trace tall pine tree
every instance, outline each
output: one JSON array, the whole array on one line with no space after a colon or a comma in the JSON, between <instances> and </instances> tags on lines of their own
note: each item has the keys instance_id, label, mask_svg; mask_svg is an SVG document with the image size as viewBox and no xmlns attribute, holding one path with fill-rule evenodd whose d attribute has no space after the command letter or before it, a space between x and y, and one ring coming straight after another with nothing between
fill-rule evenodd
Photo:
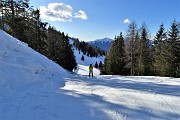
<instances>
[{"instance_id":1,"label":"tall pine tree","mask_svg":"<svg viewBox=\"0 0 180 120\"><path fill-rule=\"evenodd\" d=\"M146 24L144 23L140 29L140 36L139 45L137 46L139 46L138 50L139 48L138 52L139 56L138 61L138 75L148 75L152 74L151 71L152 62L152 58L151 57L153 56L150 56L150 51L149 40L148 29Z\"/></svg>"},{"instance_id":2,"label":"tall pine tree","mask_svg":"<svg viewBox=\"0 0 180 120\"><path fill-rule=\"evenodd\" d=\"M171 53L169 53L169 48L166 47L168 47L167 42L167 34L164 29L164 25L162 24L160 27L159 31L156 34L154 41L155 45L154 46L154 72L157 74L155 75L166 76L168 75L169 61L167 56Z\"/></svg>"},{"instance_id":3,"label":"tall pine tree","mask_svg":"<svg viewBox=\"0 0 180 120\"><path fill-rule=\"evenodd\" d=\"M124 43L124 39L122 35L122 33L120 33L120 36L115 37L115 39L111 47L109 52L106 57L105 64L103 70L105 69L106 72L104 73L117 75L121 75L125 74L125 52Z\"/></svg>"},{"instance_id":4,"label":"tall pine tree","mask_svg":"<svg viewBox=\"0 0 180 120\"><path fill-rule=\"evenodd\" d=\"M134 75L138 73L136 73L137 69L136 71L137 68L136 66L137 64L137 52L138 52L136 48L137 48L138 38L139 35L138 34L137 25L135 21L133 21L133 22L129 24L126 37L127 44L126 47L126 58L127 56L126 60L127 58L126 63L126 68L129 69L130 73L129 71L130 75Z\"/></svg>"},{"instance_id":5,"label":"tall pine tree","mask_svg":"<svg viewBox=\"0 0 180 120\"><path fill-rule=\"evenodd\" d=\"M170 70L169 68L170 72L169 70L170 75L168 76L179 77L180 77L180 32L178 27L178 23L174 20L171 25L170 30L168 33L168 42L171 50L170 51L169 62L170 60Z\"/></svg>"}]
</instances>

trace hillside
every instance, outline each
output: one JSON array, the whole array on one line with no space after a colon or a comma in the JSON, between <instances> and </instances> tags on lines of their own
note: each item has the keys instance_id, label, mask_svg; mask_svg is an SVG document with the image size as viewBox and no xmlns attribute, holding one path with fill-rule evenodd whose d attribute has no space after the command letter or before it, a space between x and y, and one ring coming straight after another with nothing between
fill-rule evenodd
<instances>
[{"instance_id":1,"label":"hillside","mask_svg":"<svg viewBox=\"0 0 180 120\"><path fill-rule=\"evenodd\" d=\"M33 49L29 48L27 44L20 41L5 33L4 31L0 30L0 79L1 77L0 86L0 95L5 94L3 93L9 94L9 92L15 92L16 90L23 89L27 88L30 85L37 83L46 82L52 80L57 82L59 87L60 86L64 86L64 81L63 77L68 75L69 73L61 67L50 60L48 59L44 56L34 51Z\"/></svg>"},{"instance_id":2,"label":"hillside","mask_svg":"<svg viewBox=\"0 0 180 120\"><path fill-rule=\"evenodd\" d=\"M70 44L74 46L73 47L74 53L77 63L78 63L77 68L74 72L77 74L83 75L87 75L89 74L88 72L89 66L91 63L94 67L95 65L96 61L99 65L100 61L103 63L104 63L105 56L91 57L90 57L86 55L84 55L82 51L78 52L80 51L73 45L74 41L71 39L70 40ZM94 74L95 76L100 75L100 70L95 68L94 69ZM81 60L82 54L84 57L84 61Z\"/></svg>"},{"instance_id":3,"label":"hillside","mask_svg":"<svg viewBox=\"0 0 180 120\"><path fill-rule=\"evenodd\" d=\"M180 120L180 78L159 77L151 76L127 76L99 75L97 69L93 70L96 74L94 78L90 78L85 75L88 73L88 65L99 59L85 57L85 61L83 62L78 58L82 53L79 54L75 48L74 50L78 64L77 74L71 74L59 66L40 54L29 48L27 44L23 43L0 30L0 104L0 120Z\"/></svg>"}]
</instances>

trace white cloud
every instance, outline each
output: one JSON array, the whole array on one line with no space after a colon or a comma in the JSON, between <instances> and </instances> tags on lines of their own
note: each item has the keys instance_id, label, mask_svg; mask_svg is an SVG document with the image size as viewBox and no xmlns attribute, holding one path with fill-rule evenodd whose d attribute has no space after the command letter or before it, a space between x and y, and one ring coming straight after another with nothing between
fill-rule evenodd
<instances>
[{"instance_id":1,"label":"white cloud","mask_svg":"<svg viewBox=\"0 0 180 120\"><path fill-rule=\"evenodd\" d=\"M125 19L124 22L124 24L129 24L130 22L130 20L129 19Z\"/></svg>"},{"instance_id":2,"label":"white cloud","mask_svg":"<svg viewBox=\"0 0 180 120\"><path fill-rule=\"evenodd\" d=\"M73 9L70 5L67 5L63 3L49 3L47 7L43 6L40 6L40 14L42 18L52 21L54 21L67 22L72 21L73 16L75 18L80 18L86 20L88 18L85 12L81 10L80 10L76 13L74 13L75 16L71 15L73 14Z\"/></svg>"},{"instance_id":3,"label":"white cloud","mask_svg":"<svg viewBox=\"0 0 180 120\"><path fill-rule=\"evenodd\" d=\"M76 12L74 17L76 18L80 18L85 20L89 18L88 17L86 13L84 11L80 10L77 12Z\"/></svg>"},{"instance_id":4,"label":"white cloud","mask_svg":"<svg viewBox=\"0 0 180 120\"><path fill-rule=\"evenodd\" d=\"M40 11L41 17L47 19L51 21L59 21L63 22L72 21L72 13L73 9L70 5L66 5L63 3L49 3L48 7L47 8L44 6L40 6Z\"/></svg>"}]
</instances>

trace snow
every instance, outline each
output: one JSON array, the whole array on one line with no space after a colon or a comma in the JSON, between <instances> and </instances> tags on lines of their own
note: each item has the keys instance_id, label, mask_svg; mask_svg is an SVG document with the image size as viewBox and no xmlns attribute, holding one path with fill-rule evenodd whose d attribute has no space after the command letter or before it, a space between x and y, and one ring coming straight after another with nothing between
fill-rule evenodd
<instances>
[{"instance_id":1,"label":"snow","mask_svg":"<svg viewBox=\"0 0 180 120\"><path fill-rule=\"evenodd\" d=\"M36 82L40 82L44 81L53 80L57 82L60 86L64 86L64 81L63 77L67 76L69 74L64 69L53 62L49 60L44 56L36 52L30 48L29 48L27 44L23 43L18 40L7 34L1 30L0 31L0 79L1 77L0 86L0 96L3 94L8 94L19 89L23 89Z\"/></svg>"},{"instance_id":2,"label":"snow","mask_svg":"<svg viewBox=\"0 0 180 120\"><path fill-rule=\"evenodd\" d=\"M77 63L78 63L76 71L75 69L75 73L76 73L80 75L88 75L89 73L89 65L92 64L94 66L95 66L96 61L99 65L100 61L103 63L104 63L104 58L106 57L102 56L95 58L97 57L89 57L85 55L84 56L84 61L81 60L81 58L83 54L81 51L79 55L79 51L75 49L74 48L74 52L76 59ZM100 75L100 70L99 70L94 67L94 69L93 70L94 76Z\"/></svg>"},{"instance_id":3,"label":"snow","mask_svg":"<svg viewBox=\"0 0 180 120\"><path fill-rule=\"evenodd\" d=\"M79 55L79 51L75 49L74 48L74 52L76 59L77 63L82 65L89 66L90 64L95 65L95 64L97 60L98 65L100 61L103 63L104 63L104 59L105 57L104 56L100 56L96 58L97 57L89 57L85 55L84 56L82 52L81 51ZM84 57L84 61L81 60L82 54Z\"/></svg>"},{"instance_id":4,"label":"snow","mask_svg":"<svg viewBox=\"0 0 180 120\"><path fill-rule=\"evenodd\" d=\"M74 72L77 74L81 75L86 76L89 74L89 65L92 64L94 67L95 65L96 61L99 65L100 61L103 63L104 63L105 56L98 56L97 58L95 57L88 57L88 56L83 54L80 50L80 53L79 51L74 45L73 47L74 53L77 63L78 63L77 68ZM93 69L93 72L94 76L100 75L100 70L95 68L95 66ZM73 41L74 40L70 39L70 44L73 45ZM84 61L81 60L82 54L84 57Z\"/></svg>"},{"instance_id":5,"label":"snow","mask_svg":"<svg viewBox=\"0 0 180 120\"><path fill-rule=\"evenodd\" d=\"M81 65L87 66L91 65L89 64L95 65L95 64L97 60L98 65L100 61L103 63L104 63L105 56L98 56L97 58L95 57L88 57L88 56L83 54L84 53L80 51L80 54L79 51L75 46L73 46L74 54L76 58L77 63ZM72 46L74 41L72 39L71 38L70 41L69 41ZM84 56L84 61L81 60L82 54Z\"/></svg>"},{"instance_id":6,"label":"snow","mask_svg":"<svg viewBox=\"0 0 180 120\"><path fill-rule=\"evenodd\" d=\"M142 77L108 76L100 76L95 79L80 78L72 80L68 80L64 88L69 91L74 91L73 95L77 97L81 97L87 101L89 106L90 104L91 109L96 116L99 116L99 119L122 120L126 119L130 120L135 119L139 120L140 119L144 120L153 119L151 120L158 119L165 119L169 120L174 119L180 119L180 96L179 92L180 88L179 84L180 80L179 79L175 79L156 77ZM104 118L103 114L107 116Z\"/></svg>"},{"instance_id":7,"label":"snow","mask_svg":"<svg viewBox=\"0 0 180 120\"><path fill-rule=\"evenodd\" d=\"M12 37L0 30L0 120L180 120L180 78L157 77L153 76L123 76L99 75L99 70L94 68L95 77L91 78L87 77L89 64L94 62L102 58L90 58L86 57L84 62L78 59L81 54L76 54L77 50L74 50L76 58L78 62L78 68L73 75L68 72L45 57L34 51L25 44Z\"/></svg>"},{"instance_id":8,"label":"snow","mask_svg":"<svg viewBox=\"0 0 180 120\"><path fill-rule=\"evenodd\" d=\"M80 65L80 63L77 67L77 68L74 72L80 75L84 76L88 76L89 74L89 66ZM93 68L93 76L96 76L100 75L100 70L95 68Z\"/></svg>"}]
</instances>

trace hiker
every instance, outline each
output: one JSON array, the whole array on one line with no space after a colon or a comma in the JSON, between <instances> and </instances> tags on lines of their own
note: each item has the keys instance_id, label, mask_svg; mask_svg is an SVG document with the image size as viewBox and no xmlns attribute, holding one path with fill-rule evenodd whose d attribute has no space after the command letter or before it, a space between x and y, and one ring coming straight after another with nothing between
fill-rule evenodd
<instances>
[{"instance_id":1,"label":"hiker","mask_svg":"<svg viewBox=\"0 0 180 120\"><path fill-rule=\"evenodd\" d=\"M93 78L93 68L92 64L90 64L89 69L89 78L91 74Z\"/></svg>"}]
</instances>

